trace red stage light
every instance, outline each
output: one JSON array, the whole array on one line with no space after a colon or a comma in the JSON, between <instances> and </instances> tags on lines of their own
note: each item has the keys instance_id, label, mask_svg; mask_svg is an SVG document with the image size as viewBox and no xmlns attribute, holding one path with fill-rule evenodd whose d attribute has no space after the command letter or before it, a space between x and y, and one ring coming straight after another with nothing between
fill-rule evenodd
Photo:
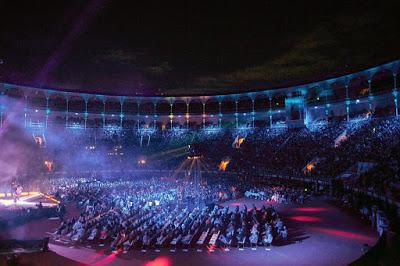
<instances>
[{"instance_id":1,"label":"red stage light","mask_svg":"<svg viewBox=\"0 0 400 266\"><path fill-rule=\"evenodd\" d=\"M313 216L293 216L289 217L289 219L302 222L321 222L322 220L321 218Z\"/></svg>"},{"instance_id":2,"label":"red stage light","mask_svg":"<svg viewBox=\"0 0 400 266\"><path fill-rule=\"evenodd\" d=\"M172 266L172 261L169 257L163 256L161 256L156 258L152 261L147 262L142 266Z\"/></svg>"},{"instance_id":3,"label":"red stage light","mask_svg":"<svg viewBox=\"0 0 400 266\"><path fill-rule=\"evenodd\" d=\"M116 254L113 253L108 256L95 263L91 264L93 265L98 266L106 265L113 261L115 258L116 260Z\"/></svg>"},{"instance_id":4,"label":"red stage light","mask_svg":"<svg viewBox=\"0 0 400 266\"><path fill-rule=\"evenodd\" d=\"M334 229L322 228L314 227L313 229L322 233L328 234L334 236L342 238L352 239L362 241L374 241L374 238L369 236L357 233L350 232Z\"/></svg>"}]
</instances>

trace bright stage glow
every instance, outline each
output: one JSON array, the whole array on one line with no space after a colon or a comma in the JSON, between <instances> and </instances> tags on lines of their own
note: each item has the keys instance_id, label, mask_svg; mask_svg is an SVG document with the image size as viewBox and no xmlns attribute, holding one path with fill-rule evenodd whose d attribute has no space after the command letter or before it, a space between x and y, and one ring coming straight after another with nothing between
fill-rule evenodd
<instances>
[{"instance_id":1,"label":"bright stage glow","mask_svg":"<svg viewBox=\"0 0 400 266\"><path fill-rule=\"evenodd\" d=\"M202 158L202 156L188 156L187 159L190 160L196 160Z\"/></svg>"},{"instance_id":2,"label":"bright stage glow","mask_svg":"<svg viewBox=\"0 0 400 266\"><path fill-rule=\"evenodd\" d=\"M31 207L36 206L39 202L36 198L44 197L49 200L53 202L54 203L46 202L42 202L42 205L46 207L51 207L55 206L61 202L57 200L52 197L39 192L22 192L21 195L20 199L16 202L15 203L13 198L3 199L6 197L12 197L12 193L1 193L0 196L0 206L2 205L7 207L12 205L16 206L20 206Z\"/></svg>"},{"instance_id":3,"label":"bright stage glow","mask_svg":"<svg viewBox=\"0 0 400 266\"><path fill-rule=\"evenodd\" d=\"M35 206L39 203L37 202L30 202L18 200L15 204L13 199L0 199L0 205L4 205L4 206L8 207L12 205L18 206L31 207ZM43 203L41 204L45 207L52 207L58 205L55 203Z\"/></svg>"},{"instance_id":4,"label":"bright stage glow","mask_svg":"<svg viewBox=\"0 0 400 266\"><path fill-rule=\"evenodd\" d=\"M20 196L26 196L35 195L42 194L39 192L33 191L35 192L22 192ZM11 192L7 193L0 193L0 198L11 197L13 196Z\"/></svg>"}]
</instances>

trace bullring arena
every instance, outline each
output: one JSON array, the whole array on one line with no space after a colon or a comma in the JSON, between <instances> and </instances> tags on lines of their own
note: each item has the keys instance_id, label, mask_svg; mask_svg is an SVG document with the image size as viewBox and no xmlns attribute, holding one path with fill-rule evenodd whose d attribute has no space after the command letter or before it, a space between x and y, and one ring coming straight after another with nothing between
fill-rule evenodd
<instances>
[{"instance_id":1,"label":"bullring arena","mask_svg":"<svg viewBox=\"0 0 400 266\"><path fill-rule=\"evenodd\" d=\"M186 266L211 265L399 265L400 131L398 80L400 65L398 50L398 2L349 1L344 5L314 1L264 1L260 3L196 3L176 4L171 2L126 4L113 1L87 1L4 3L5 32L1 32L0 53L0 265Z\"/></svg>"}]
</instances>

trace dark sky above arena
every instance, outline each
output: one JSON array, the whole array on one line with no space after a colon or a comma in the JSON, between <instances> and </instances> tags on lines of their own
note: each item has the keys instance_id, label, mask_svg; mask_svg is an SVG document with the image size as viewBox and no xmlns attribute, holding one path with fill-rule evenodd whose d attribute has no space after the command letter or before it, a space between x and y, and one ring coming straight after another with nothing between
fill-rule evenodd
<instances>
[{"instance_id":1,"label":"dark sky above arena","mask_svg":"<svg viewBox=\"0 0 400 266\"><path fill-rule=\"evenodd\" d=\"M359 70L400 58L400 0L372 1L312 1L279 0L275 1L116 1L105 0L85 1L29 1L1 0L0 5L0 81L58 89L119 95L152 94L211 94L271 88L308 82Z\"/></svg>"}]
</instances>

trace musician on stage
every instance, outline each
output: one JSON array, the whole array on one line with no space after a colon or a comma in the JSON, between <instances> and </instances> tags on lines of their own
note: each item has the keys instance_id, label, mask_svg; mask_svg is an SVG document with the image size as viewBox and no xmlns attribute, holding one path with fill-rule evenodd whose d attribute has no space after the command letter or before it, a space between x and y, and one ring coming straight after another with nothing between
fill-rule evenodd
<instances>
[{"instance_id":1,"label":"musician on stage","mask_svg":"<svg viewBox=\"0 0 400 266\"><path fill-rule=\"evenodd\" d=\"M15 204L19 199L22 193L23 189L23 187L15 181L11 183L12 194L14 201Z\"/></svg>"}]
</instances>

